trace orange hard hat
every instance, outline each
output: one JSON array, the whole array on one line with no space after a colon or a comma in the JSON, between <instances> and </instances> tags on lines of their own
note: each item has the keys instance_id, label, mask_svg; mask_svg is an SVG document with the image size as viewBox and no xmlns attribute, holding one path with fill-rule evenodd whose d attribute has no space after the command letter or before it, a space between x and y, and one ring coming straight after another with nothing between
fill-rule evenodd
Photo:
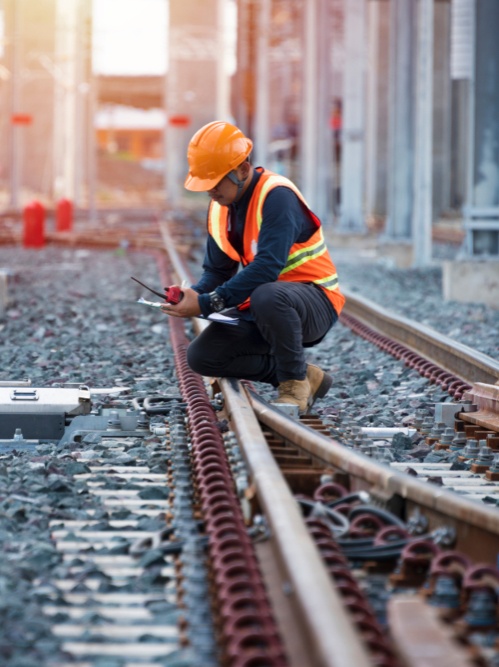
<instances>
[{"instance_id":1,"label":"orange hard hat","mask_svg":"<svg viewBox=\"0 0 499 667\"><path fill-rule=\"evenodd\" d=\"M252 141L245 136L239 128L227 122L215 121L204 126L194 134L188 146L187 155L189 171L184 184L185 188L191 191L203 192L211 189L226 175L241 164L249 155L253 146Z\"/></svg>"}]
</instances>

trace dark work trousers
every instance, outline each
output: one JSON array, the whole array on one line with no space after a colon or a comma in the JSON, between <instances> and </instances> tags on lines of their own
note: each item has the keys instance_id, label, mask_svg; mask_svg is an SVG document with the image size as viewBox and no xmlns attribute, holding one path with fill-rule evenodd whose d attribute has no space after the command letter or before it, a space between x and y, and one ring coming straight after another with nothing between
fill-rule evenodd
<instances>
[{"instance_id":1,"label":"dark work trousers","mask_svg":"<svg viewBox=\"0 0 499 667\"><path fill-rule=\"evenodd\" d=\"M337 319L336 312L324 292L312 284L279 281L259 286L251 295L251 311L254 321L240 320L236 326L212 323L188 346L187 360L191 369L204 376L229 377L270 383L274 386L289 379L305 379L306 367L304 346L308 347L320 342Z\"/></svg>"}]
</instances>

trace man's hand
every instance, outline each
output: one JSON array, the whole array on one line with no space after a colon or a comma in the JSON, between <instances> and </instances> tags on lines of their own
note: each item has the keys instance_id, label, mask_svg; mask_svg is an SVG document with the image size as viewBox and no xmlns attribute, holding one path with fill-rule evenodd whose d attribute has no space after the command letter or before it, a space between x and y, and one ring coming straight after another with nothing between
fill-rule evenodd
<instances>
[{"instance_id":1,"label":"man's hand","mask_svg":"<svg viewBox=\"0 0 499 667\"><path fill-rule=\"evenodd\" d=\"M201 310L199 306L198 297L198 293L190 288L182 287L183 297L179 303L175 305L167 303L161 307L161 311L171 316L187 318L197 316L201 314Z\"/></svg>"}]
</instances>

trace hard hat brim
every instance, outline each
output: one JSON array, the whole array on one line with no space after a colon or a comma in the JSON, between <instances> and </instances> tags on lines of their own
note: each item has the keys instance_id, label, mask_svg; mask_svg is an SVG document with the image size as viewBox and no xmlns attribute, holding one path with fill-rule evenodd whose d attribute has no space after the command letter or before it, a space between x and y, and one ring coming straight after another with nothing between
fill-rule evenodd
<instances>
[{"instance_id":1,"label":"hard hat brim","mask_svg":"<svg viewBox=\"0 0 499 667\"><path fill-rule=\"evenodd\" d=\"M216 186L224 176L211 179L201 179L191 174L188 174L184 182L184 186L187 190L197 192L204 192L209 190Z\"/></svg>"}]
</instances>

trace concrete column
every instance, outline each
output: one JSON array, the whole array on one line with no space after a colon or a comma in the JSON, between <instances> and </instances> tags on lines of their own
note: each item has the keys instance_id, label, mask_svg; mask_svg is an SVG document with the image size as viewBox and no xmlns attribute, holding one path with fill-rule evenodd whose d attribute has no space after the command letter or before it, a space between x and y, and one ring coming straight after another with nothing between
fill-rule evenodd
<instances>
[{"instance_id":1,"label":"concrete column","mask_svg":"<svg viewBox=\"0 0 499 667\"><path fill-rule=\"evenodd\" d=\"M365 174L364 158L365 152L365 110L366 36L366 0L345 0L344 8L345 16L345 58L343 124L343 138L341 184L342 197L340 219L340 228L345 231L363 232L365 228L364 210Z\"/></svg>"},{"instance_id":2,"label":"concrete column","mask_svg":"<svg viewBox=\"0 0 499 667\"><path fill-rule=\"evenodd\" d=\"M451 33L451 2L434 2L434 34L436 38L433 42L433 59L434 63L433 72L434 81L433 92L433 166L432 170L433 178L433 218L437 219L441 213L447 211L450 207L451 162L452 100L450 63L451 47L450 43Z\"/></svg>"},{"instance_id":3,"label":"concrete column","mask_svg":"<svg viewBox=\"0 0 499 667\"><path fill-rule=\"evenodd\" d=\"M97 206L97 191L98 171L97 148L97 142L94 124L94 120L98 106L98 98L99 94L98 87L98 78L91 71L88 76L88 91L87 95L88 111L87 127L88 131L86 153L87 175L87 203L89 214L89 219L91 223L96 224L98 219Z\"/></svg>"},{"instance_id":4,"label":"concrete column","mask_svg":"<svg viewBox=\"0 0 499 667\"><path fill-rule=\"evenodd\" d=\"M257 59L257 78L258 84L256 94L256 120L253 138L255 143L254 150L255 164L268 166L270 133L269 130L270 109L269 102L269 72L270 68L269 55L270 23L271 16L270 11L271 0L260 0L258 4L258 31L256 55Z\"/></svg>"},{"instance_id":5,"label":"concrete column","mask_svg":"<svg viewBox=\"0 0 499 667\"><path fill-rule=\"evenodd\" d=\"M87 74L91 60L91 37L85 33L91 28L89 18L86 14L83 0L75 0L69 4L66 0L57 0L55 51L53 65L54 87L54 124L58 131L54 133L54 171L53 194L54 199L64 197L81 204L83 180L85 171L85 128L88 112L87 106L88 88Z\"/></svg>"},{"instance_id":6,"label":"concrete column","mask_svg":"<svg viewBox=\"0 0 499 667\"><path fill-rule=\"evenodd\" d=\"M2 317L8 304L8 276L6 271L0 269L0 317Z\"/></svg>"},{"instance_id":7,"label":"concrete column","mask_svg":"<svg viewBox=\"0 0 499 667\"><path fill-rule=\"evenodd\" d=\"M367 72L366 135L366 215L385 216L387 211L387 171L388 149L388 106L389 84L389 48L390 4L388 0L368 2L368 35L367 42L369 51Z\"/></svg>"},{"instance_id":8,"label":"concrete column","mask_svg":"<svg viewBox=\"0 0 499 667\"><path fill-rule=\"evenodd\" d=\"M4 26L6 38L8 66L10 75L9 82L10 107L7 113L10 150L8 155L10 188L9 206L14 209L20 208L21 168L22 153L21 134L24 129L11 123L12 115L20 112L21 74L20 61L21 39L20 12L19 7L15 0L8 0L4 5Z\"/></svg>"},{"instance_id":9,"label":"concrete column","mask_svg":"<svg viewBox=\"0 0 499 667\"><path fill-rule=\"evenodd\" d=\"M499 23L499 3L495 0L481 0L475 4L474 75L471 99L471 154L468 190L468 204L466 208L467 248L471 255L489 255L499 258L499 125L498 121L499 97L499 44L497 40L497 27Z\"/></svg>"},{"instance_id":10,"label":"concrete column","mask_svg":"<svg viewBox=\"0 0 499 667\"><path fill-rule=\"evenodd\" d=\"M499 46L497 40L497 27L499 23L499 3L495 0L477 0L470 5L460 0L459 7L468 20L467 24L472 56L468 114L469 118L469 151L467 189L467 203L463 208L466 232L463 257L458 261L443 262L443 284L444 298L463 302L484 303L496 309L499 302L499 126L498 122L499 96ZM467 63L461 63L460 82L466 86L468 74Z\"/></svg>"},{"instance_id":11,"label":"concrete column","mask_svg":"<svg viewBox=\"0 0 499 667\"><path fill-rule=\"evenodd\" d=\"M318 0L309 0L303 6L303 44L302 109L301 143L301 162L300 185L302 191L309 204L313 208L315 203L317 176L317 143L318 139L317 126L317 113L319 89L318 80L317 46L318 36Z\"/></svg>"},{"instance_id":12,"label":"concrete column","mask_svg":"<svg viewBox=\"0 0 499 667\"><path fill-rule=\"evenodd\" d=\"M434 25L434 0L419 0L417 30L417 70L416 93L416 129L414 183L413 232L413 261L416 266L424 266L431 263L432 201L433 111L433 47Z\"/></svg>"},{"instance_id":13,"label":"concrete column","mask_svg":"<svg viewBox=\"0 0 499 667\"><path fill-rule=\"evenodd\" d=\"M330 76L329 27L330 23L329 9L327 0L310 0L303 8L304 40L302 109L301 164L300 185L307 202L317 215L326 223L330 209L329 196L332 192L331 174L333 157L331 132L329 126L330 94Z\"/></svg>"},{"instance_id":14,"label":"concrete column","mask_svg":"<svg viewBox=\"0 0 499 667\"><path fill-rule=\"evenodd\" d=\"M318 29L319 37L318 41L319 85L318 114L317 179L317 190L315 198L315 211L324 224L333 218L333 201L335 176L334 172L335 164L334 156L333 135L330 125L331 103L333 95L332 68L332 63L330 43L332 30L331 19L331 5L329 0L318 0Z\"/></svg>"},{"instance_id":15,"label":"concrete column","mask_svg":"<svg viewBox=\"0 0 499 667\"><path fill-rule=\"evenodd\" d=\"M451 104L451 183L450 206L455 209L461 209L466 200L469 157L469 120L470 98L470 84L472 77L472 59L474 15L474 0L453 0L451 4L451 93L452 97Z\"/></svg>"},{"instance_id":16,"label":"concrete column","mask_svg":"<svg viewBox=\"0 0 499 667\"><path fill-rule=\"evenodd\" d=\"M414 77L413 64L414 42L414 12L416 7L413 0L399 0L390 3L390 85L389 108L389 152L388 213L386 231L388 237L395 240L407 240L411 239L413 172L413 133Z\"/></svg>"},{"instance_id":17,"label":"concrete column","mask_svg":"<svg viewBox=\"0 0 499 667\"><path fill-rule=\"evenodd\" d=\"M7 38L12 49L9 67L13 72L11 79L14 86L12 112L31 116L32 121L29 125L13 126L11 166L11 194L16 198L20 198L21 185L40 195L51 196L53 181L53 165L52 152L54 128L54 85L56 73L54 66L56 11L56 0L8 0L3 3L5 23L7 28ZM11 29L16 36L14 45L10 40L12 36ZM22 206L23 201L15 202ZM15 194L17 189L19 197Z\"/></svg>"},{"instance_id":18,"label":"concrete column","mask_svg":"<svg viewBox=\"0 0 499 667\"><path fill-rule=\"evenodd\" d=\"M451 81L452 108L451 139L451 159L450 205L452 209L460 210L464 204L466 199L469 155L469 118L470 96L470 81L465 79Z\"/></svg>"},{"instance_id":19,"label":"concrete column","mask_svg":"<svg viewBox=\"0 0 499 667\"><path fill-rule=\"evenodd\" d=\"M253 0L238 0L237 7L237 66L233 84L232 103L238 126L247 136L255 136L253 131L255 108L255 63L256 59L255 48L255 39L256 25L255 16L257 12Z\"/></svg>"},{"instance_id":20,"label":"concrete column","mask_svg":"<svg viewBox=\"0 0 499 667\"><path fill-rule=\"evenodd\" d=\"M88 187L89 166L88 157L85 150L91 135L95 144L94 117L91 113L90 106L93 65L92 51L93 47L93 13L91 4L85 0L79 0L78 11L78 22L76 38L76 46L77 56L75 64L76 98L75 131L75 150L76 156L74 194L74 202L76 206L84 206Z\"/></svg>"},{"instance_id":21,"label":"concrete column","mask_svg":"<svg viewBox=\"0 0 499 667\"><path fill-rule=\"evenodd\" d=\"M224 85L218 81L224 70L220 62L225 53L220 50L221 38L220 31L224 23L221 14L225 5L218 0L183 0L183 2L169 2L169 44L167 81L165 99L167 118L167 126L165 132L165 169L166 189L168 201L173 205L177 204L180 196L184 193L183 184L187 171L187 146L192 134L205 124L217 119L228 120L217 115L224 112L221 95ZM188 125L171 124L168 119L179 116L188 120Z\"/></svg>"},{"instance_id":22,"label":"concrete column","mask_svg":"<svg viewBox=\"0 0 499 667\"><path fill-rule=\"evenodd\" d=\"M217 17L218 23L216 36L218 43L217 72L216 79L216 118L223 119L229 120L230 112L230 96L229 75L227 70L228 48L228 32L229 28L228 21L228 0L218 0L217 13Z\"/></svg>"}]
</instances>

